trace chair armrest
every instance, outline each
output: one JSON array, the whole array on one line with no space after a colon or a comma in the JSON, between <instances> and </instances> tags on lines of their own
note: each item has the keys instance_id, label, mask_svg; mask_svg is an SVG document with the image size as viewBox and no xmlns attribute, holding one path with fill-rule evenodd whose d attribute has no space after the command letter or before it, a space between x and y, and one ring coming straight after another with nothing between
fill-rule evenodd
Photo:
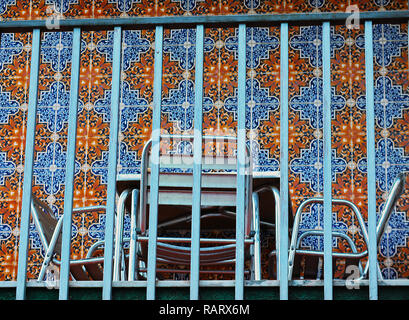
<instances>
[{"instance_id":1,"label":"chair armrest","mask_svg":"<svg viewBox=\"0 0 409 320\"><path fill-rule=\"evenodd\" d=\"M101 246L104 245L105 241L104 240L100 240L96 242L90 247L86 256L87 259L92 257L93 254L96 249Z\"/></svg>"},{"instance_id":2,"label":"chair armrest","mask_svg":"<svg viewBox=\"0 0 409 320\"><path fill-rule=\"evenodd\" d=\"M325 199L321 198L310 198L301 203L298 208L295 216L290 245L289 258L290 267L289 272L289 280L292 276L292 270L293 266L291 264L294 260L296 251L303 254L313 254L322 255L322 252L315 251L311 250L297 250L297 242L299 225L301 220L301 215L303 210L305 206L311 203L323 203ZM368 235L366 227L364 221L360 212L356 205L350 201L341 199L332 199L332 205L344 205L350 207L356 215L359 225L360 225L365 242L368 244ZM351 255L355 257L361 256L365 256L366 252L365 251L361 253L349 254L346 253L342 254L335 254L345 257Z\"/></svg>"},{"instance_id":3,"label":"chair armrest","mask_svg":"<svg viewBox=\"0 0 409 320\"><path fill-rule=\"evenodd\" d=\"M350 246L352 250L352 254L344 253L334 253L331 255L335 256L338 256L356 258L361 258L367 254L367 250L360 253L358 253L357 249L352 239L346 234L341 232L335 232L337 231L333 232L332 233L333 237L337 237L342 238L347 241ZM297 251L300 252L298 249L301 243L302 239L308 236L323 236L324 234L323 230L310 230L312 231L307 231L302 234L298 239L296 246ZM310 252L316 255L323 255L323 252L319 251L308 250ZM306 250L300 250L303 251L308 251Z\"/></svg>"},{"instance_id":4,"label":"chair armrest","mask_svg":"<svg viewBox=\"0 0 409 320\"><path fill-rule=\"evenodd\" d=\"M332 199L332 205L344 205L349 207L352 209L356 216L362 232L364 239L367 244L369 243L369 239L365 223L361 214L357 206L352 202L348 200L340 199ZM303 210L305 206L311 203L323 203L325 199L321 198L310 198L301 203L298 208L295 216L294 223L293 238L297 237L298 231L298 227L300 222L302 210ZM295 230L295 235L294 233Z\"/></svg>"},{"instance_id":5,"label":"chair armrest","mask_svg":"<svg viewBox=\"0 0 409 320\"><path fill-rule=\"evenodd\" d=\"M74 208L73 211L73 212L77 213L86 212L94 212L99 211L106 210L106 206L102 205L98 205L96 206L82 207L78 208Z\"/></svg>"}]
</instances>

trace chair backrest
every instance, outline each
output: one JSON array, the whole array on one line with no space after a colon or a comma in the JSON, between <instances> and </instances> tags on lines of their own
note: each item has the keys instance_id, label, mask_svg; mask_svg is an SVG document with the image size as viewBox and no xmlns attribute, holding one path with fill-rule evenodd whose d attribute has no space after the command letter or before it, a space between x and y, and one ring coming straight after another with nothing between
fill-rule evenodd
<instances>
[{"instance_id":1,"label":"chair backrest","mask_svg":"<svg viewBox=\"0 0 409 320\"><path fill-rule=\"evenodd\" d=\"M382 211L380 217L376 230L377 238L377 242L378 244L385 230L385 228L394 209L399 199L403 193L405 189L406 175L405 173L400 173L395 180L388 197L385 203Z\"/></svg>"},{"instance_id":2,"label":"chair backrest","mask_svg":"<svg viewBox=\"0 0 409 320\"><path fill-rule=\"evenodd\" d=\"M31 208L32 216L41 240L45 250L47 251L50 245L52 237L58 226L58 219L54 215L50 207L46 204L40 200L34 195L32 194ZM55 253L60 254L61 250L62 239L61 232L59 232L60 234L55 245L54 250Z\"/></svg>"},{"instance_id":3,"label":"chair backrest","mask_svg":"<svg viewBox=\"0 0 409 320\"><path fill-rule=\"evenodd\" d=\"M237 166L237 159L236 155L228 149L229 155L205 156L202 157L202 189L218 191L219 190L236 189L236 184L235 173ZM160 155L159 164L161 169L168 169L163 172L161 170L159 184L161 188L176 188L180 191L184 188L191 192L193 179L193 153L186 154L176 153L174 154ZM141 163L140 206L140 217L139 226L143 232L146 227L146 206L148 201L147 196L147 192L150 182L150 173L151 161L150 152L152 148L152 142L150 139L143 148ZM252 166L250 152L248 146L246 146L246 162L245 166L246 182L246 197L247 201L246 216L246 231L250 232L251 214L250 202L251 196L252 176L251 172ZM237 137L225 136L202 136L205 143L209 141L219 141L231 143L237 143ZM183 136L172 135L160 136L170 142L178 142L193 141L194 136L183 135ZM221 172L230 173L229 177L220 173ZM204 190L202 193L202 202L204 195ZM164 180L160 178L166 176ZM172 172L171 176L168 172ZM175 181L171 181L173 177Z\"/></svg>"}]
</instances>

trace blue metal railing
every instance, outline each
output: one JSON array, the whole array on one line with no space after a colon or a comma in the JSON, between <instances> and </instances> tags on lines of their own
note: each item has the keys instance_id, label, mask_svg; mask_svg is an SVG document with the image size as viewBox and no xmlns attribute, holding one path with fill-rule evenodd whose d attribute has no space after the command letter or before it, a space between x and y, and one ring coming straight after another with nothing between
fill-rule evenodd
<instances>
[{"instance_id":1,"label":"blue metal railing","mask_svg":"<svg viewBox=\"0 0 409 320\"><path fill-rule=\"evenodd\" d=\"M113 58L112 79L110 123L109 149L108 168L107 202L105 233L104 276L103 283L103 299L107 300L111 299L112 282L113 256L114 239L115 205L117 166L118 143L119 119L120 121L119 108L120 97L121 61L121 45L122 27L115 27L114 32Z\"/></svg>"},{"instance_id":2,"label":"blue metal railing","mask_svg":"<svg viewBox=\"0 0 409 320\"><path fill-rule=\"evenodd\" d=\"M199 299L199 279L200 257L200 213L201 209L200 205L201 201L202 152L202 129L203 115L202 111L203 95L203 88L204 36L204 25L198 25L196 31L196 65L195 70L196 74L195 83L195 97L194 120L195 131L194 140L194 157L193 180L193 192L192 221L191 232L192 236L191 251L191 275L190 279L191 283L190 290L190 297L193 301Z\"/></svg>"},{"instance_id":3,"label":"blue metal railing","mask_svg":"<svg viewBox=\"0 0 409 320\"><path fill-rule=\"evenodd\" d=\"M246 113L246 90L245 86L246 80L246 24L240 24L238 34L238 86L237 127L237 161L237 180L236 203L236 252L235 275L235 295L236 299L242 300L244 296L244 233L245 199L245 171L246 145L245 147L246 135L245 121Z\"/></svg>"},{"instance_id":4,"label":"blue metal railing","mask_svg":"<svg viewBox=\"0 0 409 320\"><path fill-rule=\"evenodd\" d=\"M32 48L30 72L30 79L29 96L27 120L27 130L25 146L24 178L22 202L22 211L20 225L20 231L19 250L18 265L17 284L16 299L25 299L25 293L27 266L27 264L29 228L31 200L32 179L33 173L34 151L35 128L36 124L37 98L40 56L40 29L34 29L33 32Z\"/></svg>"},{"instance_id":5,"label":"blue metal railing","mask_svg":"<svg viewBox=\"0 0 409 320\"><path fill-rule=\"evenodd\" d=\"M369 275L369 296L372 301L378 298L377 289L377 272L376 268L377 260L376 226L376 187L375 164L375 123L374 90L374 81L373 74L374 70L373 65L373 34L372 21L365 21L365 64L366 96L367 137L367 163L368 181L367 185L368 195L368 233L369 237L368 252L369 257L368 260L370 268Z\"/></svg>"},{"instance_id":6,"label":"blue metal railing","mask_svg":"<svg viewBox=\"0 0 409 320\"><path fill-rule=\"evenodd\" d=\"M289 138L288 127L289 123L288 116L288 75L289 71L288 66L288 23L281 23L280 42L280 98L280 180L280 212L278 222L280 230L288 230L289 213L288 210L289 206L288 167L289 158L288 153L288 144ZM288 256L279 254L278 257L278 269L279 279L288 279ZM281 232L279 236L279 244L278 248L279 252L288 252L288 232ZM288 281L280 281L280 299L288 299Z\"/></svg>"},{"instance_id":7,"label":"blue metal railing","mask_svg":"<svg viewBox=\"0 0 409 320\"><path fill-rule=\"evenodd\" d=\"M62 235L63 236L61 260L62 261L60 273L60 299L64 300L68 299L68 293L70 266L69 266L71 242L72 220L74 185L75 161L75 157L68 157L66 167L64 202L63 228ZM80 64L81 30L80 28L75 28L73 36L72 63L70 93L70 101L68 127L68 133L67 150L68 154L76 154L76 140L78 105L79 82Z\"/></svg>"},{"instance_id":8,"label":"blue metal railing","mask_svg":"<svg viewBox=\"0 0 409 320\"><path fill-rule=\"evenodd\" d=\"M62 259L60 279L59 299L68 299L69 285L69 269L73 198L73 191L80 54L81 27L90 27L98 25L115 26L114 35L111 103L105 241L103 291L103 299L111 299L113 282L114 218L117 169L121 67L121 41L122 27L140 25L156 25L153 103L151 184L149 226L150 224L146 283L147 299L155 299L158 210L159 175L159 148L161 125L163 27L175 23L196 25L196 71L194 121L195 125L194 152L192 225L190 299L199 299L200 200L201 194L202 123L204 32L204 24L219 23L229 23L238 24L238 135L236 240L235 299L244 299L244 243L245 181L244 172L246 132L245 128L246 82L246 22L281 23L280 101L281 110L280 135L280 211L278 223L281 229L278 242L278 272L281 299L288 299L288 194L288 79L288 22L322 22L323 32L322 54L323 58L324 162L324 299L332 299L333 285L332 257L331 124L330 22L347 19L348 14L340 13L322 14L300 14L255 16L251 15L200 17L183 17L83 20L61 20L61 27L74 27L68 130L67 162L65 182ZM44 27L44 21L3 21L1 28L33 27L33 31L27 128L25 152L24 179L16 293L16 299L25 299L27 280L27 262L35 130L40 52L40 28ZM368 166L369 282L370 299L377 299L377 272L375 150L372 21L387 18L409 18L409 11L394 12L370 12L361 14L361 19L365 20L365 64Z\"/></svg>"},{"instance_id":9,"label":"blue metal railing","mask_svg":"<svg viewBox=\"0 0 409 320\"><path fill-rule=\"evenodd\" d=\"M322 51L323 85L323 145L324 161L323 165L324 175L324 300L332 300L333 285L332 284L333 273L332 266L332 184L332 166L331 129L331 88L330 49L330 22L324 22L322 26L323 31L322 32Z\"/></svg>"}]
</instances>

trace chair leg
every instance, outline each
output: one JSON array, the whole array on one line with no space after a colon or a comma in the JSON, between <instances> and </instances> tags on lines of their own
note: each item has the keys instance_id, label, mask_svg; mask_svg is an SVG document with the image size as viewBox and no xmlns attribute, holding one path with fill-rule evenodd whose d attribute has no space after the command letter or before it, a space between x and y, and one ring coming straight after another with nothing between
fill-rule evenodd
<instances>
[{"instance_id":1,"label":"chair leg","mask_svg":"<svg viewBox=\"0 0 409 320\"><path fill-rule=\"evenodd\" d=\"M255 269L256 271L254 275L254 280L261 280L261 255L259 254L260 255L255 255L254 257Z\"/></svg>"},{"instance_id":2,"label":"chair leg","mask_svg":"<svg viewBox=\"0 0 409 320\"><path fill-rule=\"evenodd\" d=\"M250 263L250 279L253 280L261 280L261 263L260 259L261 259L260 255L256 255L254 251L255 247L254 249L255 246L252 246L250 256L251 256Z\"/></svg>"},{"instance_id":3,"label":"chair leg","mask_svg":"<svg viewBox=\"0 0 409 320\"><path fill-rule=\"evenodd\" d=\"M138 220L138 209L139 189L132 189L131 202L132 203L131 210L131 223L129 251L129 260L128 279L131 281L135 280L135 270L138 266L137 257L137 252L138 246L137 244L138 228L137 224Z\"/></svg>"},{"instance_id":4,"label":"chair leg","mask_svg":"<svg viewBox=\"0 0 409 320\"><path fill-rule=\"evenodd\" d=\"M260 226L260 221L259 202L259 198L257 192L252 192L252 217L253 221L254 239L254 243L252 246L252 266L254 270L254 280L261 280L261 249Z\"/></svg>"},{"instance_id":5,"label":"chair leg","mask_svg":"<svg viewBox=\"0 0 409 320\"><path fill-rule=\"evenodd\" d=\"M54 254L55 247L62 228L63 219L60 218L57 223L50 241L47 248L46 249L45 257L42 265L38 279L40 281L44 279L44 276L47 268Z\"/></svg>"},{"instance_id":6,"label":"chair leg","mask_svg":"<svg viewBox=\"0 0 409 320\"><path fill-rule=\"evenodd\" d=\"M38 278L38 281L42 281L43 280L47 269L49 265L53 255L53 247L48 247L47 251L46 252L45 257L42 264Z\"/></svg>"},{"instance_id":7,"label":"chair leg","mask_svg":"<svg viewBox=\"0 0 409 320\"><path fill-rule=\"evenodd\" d=\"M122 192L120 196L117 204L116 215L116 220L115 249L114 253L113 276L113 280L118 281L121 276L121 249L123 245L123 230L125 210L125 202L131 190L127 189Z\"/></svg>"},{"instance_id":8,"label":"chair leg","mask_svg":"<svg viewBox=\"0 0 409 320\"><path fill-rule=\"evenodd\" d=\"M120 280L122 281L126 281L126 266L125 255L125 251L122 247L121 253L122 251L121 258L121 266L120 264L121 271L121 275Z\"/></svg>"},{"instance_id":9,"label":"chair leg","mask_svg":"<svg viewBox=\"0 0 409 320\"><path fill-rule=\"evenodd\" d=\"M276 253L275 251L271 251L268 257L268 275L270 279L276 279L278 280L277 276L276 259Z\"/></svg>"}]
</instances>

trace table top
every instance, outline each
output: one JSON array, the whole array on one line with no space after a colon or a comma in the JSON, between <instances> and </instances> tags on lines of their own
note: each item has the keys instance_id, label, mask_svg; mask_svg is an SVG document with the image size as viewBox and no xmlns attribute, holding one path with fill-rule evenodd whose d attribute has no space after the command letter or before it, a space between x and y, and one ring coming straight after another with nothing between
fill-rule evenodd
<instances>
[{"instance_id":1,"label":"table top","mask_svg":"<svg viewBox=\"0 0 409 320\"><path fill-rule=\"evenodd\" d=\"M268 172L253 172L253 189L264 185L268 185L279 186L280 180L280 171L272 171ZM139 189L140 186L141 174L118 174L117 177L117 192L120 193L124 190L130 188L135 188ZM230 174L235 175L235 172L222 172L223 175ZM181 178L180 183L184 185L186 180ZM183 176L183 173L174 173L174 175L179 175ZM164 175L173 175L172 173L167 173ZM230 181L232 179L228 179L233 185L235 182ZM193 179L192 175L190 174L191 179ZM222 182L226 183L226 179ZM191 184L193 181L188 182ZM217 173L214 174L217 175Z\"/></svg>"},{"instance_id":2,"label":"table top","mask_svg":"<svg viewBox=\"0 0 409 320\"><path fill-rule=\"evenodd\" d=\"M280 171L271 171L269 172L253 172L252 186L253 190L263 186L274 186L279 188L280 182ZM116 193L120 194L127 189L140 189L140 184L141 174L119 174L117 177ZM259 194L260 200L259 206L262 219L268 222L274 223L274 197L269 193ZM169 217L175 214L173 210L174 206L165 206L167 210L163 210L161 216ZM167 173L167 175L180 175L177 180L179 184L186 184L186 175L178 173L171 174ZM235 185L235 178L231 179L226 179L226 175L221 183L222 186L227 184L231 187ZM202 187L206 187L206 179L202 179ZM224 172L223 175L236 174L235 172ZM190 185L193 181L193 177L191 172L189 181ZM130 202L125 203L129 210Z\"/></svg>"}]
</instances>

